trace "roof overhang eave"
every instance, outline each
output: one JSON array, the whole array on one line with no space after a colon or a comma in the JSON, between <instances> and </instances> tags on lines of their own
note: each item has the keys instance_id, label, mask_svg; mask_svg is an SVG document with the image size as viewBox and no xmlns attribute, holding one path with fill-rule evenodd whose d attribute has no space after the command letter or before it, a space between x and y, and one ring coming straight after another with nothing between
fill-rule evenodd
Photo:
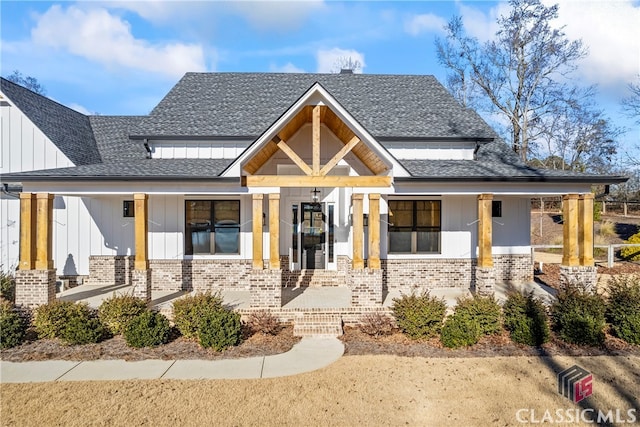
<instances>
[{"instance_id":1,"label":"roof overhang eave","mask_svg":"<svg viewBox=\"0 0 640 427\"><path fill-rule=\"evenodd\" d=\"M53 181L58 182L75 182L80 181L87 182L130 181L134 180L148 182L164 182L168 181L179 182L209 182L213 181L221 183L232 183L239 182L239 177L201 176L188 177L182 176L93 176L54 176L38 175L40 176L6 177L2 177L2 183L14 184L24 182L38 182L45 181L49 182Z\"/></svg>"},{"instance_id":2,"label":"roof overhang eave","mask_svg":"<svg viewBox=\"0 0 640 427\"><path fill-rule=\"evenodd\" d=\"M548 183L581 184L605 184L612 185L626 182L630 178L621 176L591 177L562 177L528 176L517 177L511 176L494 176L490 177L474 176L441 177L420 177L415 176L411 177L395 177L395 182L400 183L412 183L427 182L431 183L438 182L515 182L520 183L525 182Z\"/></svg>"}]
</instances>

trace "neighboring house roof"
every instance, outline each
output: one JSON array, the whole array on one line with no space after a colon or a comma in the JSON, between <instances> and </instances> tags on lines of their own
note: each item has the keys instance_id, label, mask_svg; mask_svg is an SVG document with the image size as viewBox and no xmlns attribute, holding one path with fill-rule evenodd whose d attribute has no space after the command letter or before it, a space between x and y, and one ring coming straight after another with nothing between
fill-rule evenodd
<instances>
[{"instance_id":1,"label":"neighboring house roof","mask_svg":"<svg viewBox=\"0 0 640 427\"><path fill-rule=\"evenodd\" d=\"M76 111L29 90L4 78L0 78L2 91L54 144L76 165L87 165L101 162L101 158L88 117Z\"/></svg>"},{"instance_id":2,"label":"neighboring house roof","mask_svg":"<svg viewBox=\"0 0 640 427\"><path fill-rule=\"evenodd\" d=\"M256 138L273 123L304 93L315 83L319 83L363 126L376 138L451 138L492 139L498 136L474 111L461 107L440 83L433 76L421 75L327 74L261 73L187 73L131 134L138 137L223 137L228 136Z\"/></svg>"}]
</instances>

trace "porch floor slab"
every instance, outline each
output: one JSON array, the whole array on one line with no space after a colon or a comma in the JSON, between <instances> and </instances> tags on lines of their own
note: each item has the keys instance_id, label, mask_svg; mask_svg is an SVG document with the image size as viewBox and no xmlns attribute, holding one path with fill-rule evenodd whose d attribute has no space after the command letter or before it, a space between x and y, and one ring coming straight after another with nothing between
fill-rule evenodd
<instances>
[{"instance_id":1,"label":"porch floor slab","mask_svg":"<svg viewBox=\"0 0 640 427\"><path fill-rule=\"evenodd\" d=\"M436 289L430 290L429 295L439 298L443 298L449 308L455 307L457 298L470 297L471 293L469 289L455 288L440 288ZM383 302L383 306L390 308L393 304L393 298L401 298L407 292L402 292L399 290L390 290Z\"/></svg>"}]
</instances>

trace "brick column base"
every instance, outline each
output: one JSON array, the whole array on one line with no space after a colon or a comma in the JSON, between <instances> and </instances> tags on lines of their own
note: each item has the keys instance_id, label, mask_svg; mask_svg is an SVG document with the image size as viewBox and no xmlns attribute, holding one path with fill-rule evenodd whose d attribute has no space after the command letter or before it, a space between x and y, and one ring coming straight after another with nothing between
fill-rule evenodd
<instances>
[{"instance_id":1,"label":"brick column base","mask_svg":"<svg viewBox=\"0 0 640 427\"><path fill-rule=\"evenodd\" d=\"M357 269L348 271L348 284L351 291L351 302L352 306L378 306L382 305L382 296L383 274L382 269L370 269Z\"/></svg>"},{"instance_id":2,"label":"brick column base","mask_svg":"<svg viewBox=\"0 0 640 427\"><path fill-rule=\"evenodd\" d=\"M250 274L249 283L250 281L250 308L281 308L282 304L282 270L278 269L267 269L263 270L257 269L253 269Z\"/></svg>"},{"instance_id":3,"label":"brick column base","mask_svg":"<svg viewBox=\"0 0 640 427\"><path fill-rule=\"evenodd\" d=\"M49 270L18 270L15 277L16 285L16 306L23 308L34 308L41 305L47 304L55 300L56 279L56 270L53 269Z\"/></svg>"},{"instance_id":4,"label":"brick column base","mask_svg":"<svg viewBox=\"0 0 640 427\"><path fill-rule=\"evenodd\" d=\"M151 302L151 292L152 286L151 271L150 269L144 270L138 270L134 269L131 273L131 279L133 290L133 296L140 298L144 300L148 303Z\"/></svg>"},{"instance_id":5,"label":"brick column base","mask_svg":"<svg viewBox=\"0 0 640 427\"><path fill-rule=\"evenodd\" d=\"M495 283L495 272L493 267L475 267L475 292L480 295L494 295Z\"/></svg>"},{"instance_id":6,"label":"brick column base","mask_svg":"<svg viewBox=\"0 0 640 427\"><path fill-rule=\"evenodd\" d=\"M597 268L594 266L568 266L560 265L560 281L561 285L581 286L587 290L594 290L597 283Z\"/></svg>"}]
</instances>

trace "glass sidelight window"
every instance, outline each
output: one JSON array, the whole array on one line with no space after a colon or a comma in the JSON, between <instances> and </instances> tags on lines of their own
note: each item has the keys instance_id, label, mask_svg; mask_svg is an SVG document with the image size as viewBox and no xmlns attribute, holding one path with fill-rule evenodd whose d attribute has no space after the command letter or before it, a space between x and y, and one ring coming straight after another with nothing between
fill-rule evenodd
<instances>
[{"instance_id":1,"label":"glass sidelight window","mask_svg":"<svg viewBox=\"0 0 640 427\"><path fill-rule=\"evenodd\" d=\"M440 253L441 217L441 202L437 200L389 200L389 216L390 222L388 238L389 242L389 253Z\"/></svg>"},{"instance_id":2,"label":"glass sidelight window","mask_svg":"<svg viewBox=\"0 0 640 427\"><path fill-rule=\"evenodd\" d=\"M185 204L185 251L186 255L209 254L239 254L240 218L240 202L236 200L187 200Z\"/></svg>"}]
</instances>

